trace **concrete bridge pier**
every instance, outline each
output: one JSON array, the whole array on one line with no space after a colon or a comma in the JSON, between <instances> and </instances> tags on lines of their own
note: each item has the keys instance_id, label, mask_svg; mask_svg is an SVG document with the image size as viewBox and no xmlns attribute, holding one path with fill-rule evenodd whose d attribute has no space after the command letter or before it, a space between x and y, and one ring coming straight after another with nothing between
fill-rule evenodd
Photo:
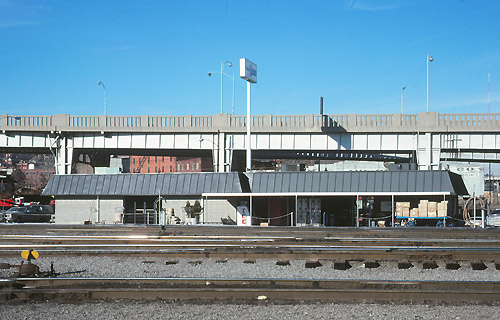
<instances>
[{"instance_id":1,"label":"concrete bridge pier","mask_svg":"<svg viewBox=\"0 0 500 320\"><path fill-rule=\"evenodd\" d=\"M55 168L56 170L56 174L71 174L72 165L73 161L73 147L69 147L68 144L67 137L59 137L57 140L57 146L55 154L56 161L55 159L56 164Z\"/></svg>"},{"instance_id":2,"label":"concrete bridge pier","mask_svg":"<svg viewBox=\"0 0 500 320\"><path fill-rule=\"evenodd\" d=\"M217 136L217 142L214 143L214 148L212 153L213 157L214 169L215 172L231 172L232 148L232 136L226 134L222 132L218 132Z\"/></svg>"},{"instance_id":3,"label":"concrete bridge pier","mask_svg":"<svg viewBox=\"0 0 500 320\"><path fill-rule=\"evenodd\" d=\"M420 170L440 170L441 146L441 135L428 132L425 133L417 133L416 137L417 141L417 163Z\"/></svg>"}]
</instances>

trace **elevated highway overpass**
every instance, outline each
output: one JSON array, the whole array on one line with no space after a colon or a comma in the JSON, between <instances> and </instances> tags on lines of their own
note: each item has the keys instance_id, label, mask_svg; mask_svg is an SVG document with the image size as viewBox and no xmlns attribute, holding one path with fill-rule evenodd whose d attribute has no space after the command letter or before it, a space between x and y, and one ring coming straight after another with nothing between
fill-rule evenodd
<instances>
[{"instance_id":1,"label":"elevated highway overpass","mask_svg":"<svg viewBox=\"0 0 500 320\"><path fill-rule=\"evenodd\" d=\"M274 115L252 115L252 137L251 142L253 157L332 159L353 159L386 160L416 162L421 169L438 169L443 160L458 161L500 162L500 113L447 113L425 112L417 114ZM215 170L222 172L237 168L239 159L243 162L246 145L246 117L226 114L219 114L207 116L78 116L66 114L44 115L5 115L0 115L0 151L5 152L31 152L53 153L56 158L56 173L69 174L75 163L88 161L96 163L112 154L191 155L213 155Z\"/></svg>"}]
</instances>

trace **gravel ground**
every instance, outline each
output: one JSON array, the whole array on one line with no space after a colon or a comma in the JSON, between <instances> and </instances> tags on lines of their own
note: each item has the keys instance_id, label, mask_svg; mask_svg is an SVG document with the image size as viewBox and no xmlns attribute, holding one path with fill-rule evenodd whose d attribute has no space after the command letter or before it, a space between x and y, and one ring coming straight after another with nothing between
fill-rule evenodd
<instances>
[{"instance_id":1,"label":"gravel ground","mask_svg":"<svg viewBox=\"0 0 500 320\"><path fill-rule=\"evenodd\" d=\"M292 260L290 266L276 266L276 260L265 259L257 260L255 264L243 263L244 259L231 259L225 263L217 263L216 259L177 259L177 264L167 265L166 261L174 260L158 257L68 257L46 258L41 257L36 263L42 271L50 271L50 262L54 260L54 268L56 272L71 272L85 270L84 272L70 276L73 277L183 277L246 278L294 278L317 279L362 279L385 280L469 280L474 281L489 280L500 281L500 270L496 270L493 262L485 262L487 269L482 271L472 270L469 264L464 262L459 270L446 270L443 262L438 262L439 268L432 270L423 270L421 263L414 263L414 267L406 270L399 270L395 262L382 262L380 267L375 269L366 269L361 262L351 262L352 268L348 270L334 270L332 261L321 261L323 266L313 269L305 269L305 260ZM20 263L21 258L3 258L0 262L15 264ZM0 277L8 277L13 273L14 269L0 271ZM200 264L192 264L196 261L201 262Z\"/></svg>"},{"instance_id":2,"label":"gravel ground","mask_svg":"<svg viewBox=\"0 0 500 320\"><path fill-rule=\"evenodd\" d=\"M383 304L325 304L265 305L187 304L172 303L160 301L149 302L129 301L109 302L74 304L36 303L37 304L0 305L0 319L6 320L17 319L302 319L461 319L491 319L500 318L500 308L493 306L484 306L464 305L460 306L438 305L405 305Z\"/></svg>"}]
</instances>

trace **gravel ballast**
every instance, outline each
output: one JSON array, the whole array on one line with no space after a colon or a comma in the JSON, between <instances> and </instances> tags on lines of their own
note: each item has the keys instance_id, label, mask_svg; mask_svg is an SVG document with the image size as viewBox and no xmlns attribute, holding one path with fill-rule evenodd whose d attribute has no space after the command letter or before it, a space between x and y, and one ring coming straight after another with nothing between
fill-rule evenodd
<instances>
[{"instance_id":1,"label":"gravel ballast","mask_svg":"<svg viewBox=\"0 0 500 320\"><path fill-rule=\"evenodd\" d=\"M361 303L357 304L337 304L325 303L285 305L211 304L184 304L161 301L148 302L130 301L118 301L116 302L106 302L74 304L39 303L16 305L0 305L0 319L6 320L21 319L215 319L341 319L495 319L500 317L500 309L494 306L463 305L457 306L444 305L378 304Z\"/></svg>"},{"instance_id":2,"label":"gravel ballast","mask_svg":"<svg viewBox=\"0 0 500 320\"><path fill-rule=\"evenodd\" d=\"M362 262L351 261L352 268L345 270L335 270L332 261L320 260L322 266L311 268L305 268L306 260L290 260L290 265L286 266L275 265L278 260L266 259L258 260L254 263L244 263L245 259L231 259L222 263L216 259L202 258L179 258L175 259L158 257L114 257L98 256L94 257L87 256L83 257L41 257L35 263L39 266L41 271L50 271L50 262L54 261L54 271L62 273L86 270L84 272L70 275L72 277L92 277L115 278L142 277L175 277L204 278L291 278L314 279L362 279L385 280L410 280L485 281L500 281L500 270L496 270L494 263L485 261L486 270L473 270L469 262L459 262L461 266L458 270L447 270L445 262L438 262L438 269L422 269L422 263L413 262L414 268L399 270L396 262L380 262L380 268L365 268ZM11 258L2 258L0 262L15 264L20 263L21 259ZM14 273L14 269L0 271L0 277L8 277ZM174 259L177 263L171 264Z\"/></svg>"}]
</instances>

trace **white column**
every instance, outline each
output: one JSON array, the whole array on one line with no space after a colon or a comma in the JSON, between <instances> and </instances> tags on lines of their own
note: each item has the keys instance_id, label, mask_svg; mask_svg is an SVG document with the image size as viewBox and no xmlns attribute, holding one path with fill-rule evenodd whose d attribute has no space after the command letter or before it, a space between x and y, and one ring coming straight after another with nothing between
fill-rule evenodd
<instances>
[{"instance_id":1,"label":"white column","mask_svg":"<svg viewBox=\"0 0 500 320\"><path fill-rule=\"evenodd\" d=\"M57 141L55 153L56 170L56 174L71 174L72 161L73 157L73 147L70 148L68 138L64 137L60 137Z\"/></svg>"},{"instance_id":2,"label":"white column","mask_svg":"<svg viewBox=\"0 0 500 320\"><path fill-rule=\"evenodd\" d=\"M65 170L65 174L71 174L72 165L73 151L73 147L67 147L66 150L66 155Z\"/></svg>"},{"instance_id":3,"label":"white column","mask_svg":"<svg viewBox=\"0 0 500 320\"><path fill-rule=\"evenodd\" d=\"M226 147L225 138L225 134L223 133L219 133L218 136L218 141L217 146L218 146L217 150L218 154L217 158L218 160L218 172L226 172L225 166L226 158L226 153L225 151Z\"/></svg>"},{"instance_id":4,"label":"white column","mask_svg":"<svg viewBox=\"0 0 500 320\"><path fill-rule=\"evenodd\" d=\"M395 214L394 207L395 209L394 202L394 195L391 195L391 214L392 220L391 218L392 222L391 227L394 227L395 221Z\"/></svg>"},{"instance_id":5,"label":"white column","mask_svg":"<svg viewBox=\"0 0 500 320\"><path fill-rule=\"evenodd\" d=\"M231 167L233 151L233 139L231 135L227 136L226 134L225 136L227 141L227 145L225 148L225 172L231 172Z\"/></svg>"}]
</instances>

